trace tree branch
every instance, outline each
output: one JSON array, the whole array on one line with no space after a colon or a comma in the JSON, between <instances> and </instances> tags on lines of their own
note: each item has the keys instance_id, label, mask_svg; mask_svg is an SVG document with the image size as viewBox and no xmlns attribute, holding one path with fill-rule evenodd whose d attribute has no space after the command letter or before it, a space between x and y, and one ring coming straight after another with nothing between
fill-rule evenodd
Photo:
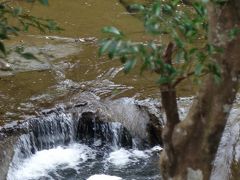
<instances>
[{"instance_id":1,"label":"tree branch","mask_svg":"<svg viewBox=\"0 0 240 180\"><path fill-rule=\"evenodd\" d=\"M172 135L175 127L180 121L180 120L178 112L176 90L174 86L172 86L171 82L170 82L161 86L160 91L161 89L161 97L162 105L165 111L167 120L166 125L163 130L162 137L164 145L165 151L168 157L168 160L172 163L176 162L176 158L174 155L174 150L172 142ZM172 56L174 49L174 43L170 42L167 47L164 54L164 60L166 64L172 65ZM172 168L171 172L174 172L175 168Z\"/></svg>"},{"instance_id":2,"label":"tree branch","mask_svg":"<svg viewBox=\"0 0 240 180\"><path fill-rule=\"evenodd\" d=\"M192 76L193 74L194 76L194 72L190 72L185 75L181 77L180 77L177 79L176 80L173 84L172 86L175 87L184 80Z\"/></svg>"}]
</instances>

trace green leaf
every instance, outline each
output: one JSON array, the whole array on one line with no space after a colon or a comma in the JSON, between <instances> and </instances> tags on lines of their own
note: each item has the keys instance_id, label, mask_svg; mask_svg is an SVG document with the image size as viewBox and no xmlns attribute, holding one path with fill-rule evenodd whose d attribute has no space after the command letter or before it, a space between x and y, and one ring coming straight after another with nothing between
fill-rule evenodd
<instances>
[{"instance_id":1,"label":"green leaf","mask_svg":"<svg viewBox=\"0 0 240 180\"><path fill-rule=\"evenodd\" d=\"M99 56L103 55L105 52L106 54L106 52L110 46L113 41L111 40L105 40L101 42L100 43L100 47L98 53Z\"/></svg>"},{"instance_id":2,"label":"green leaf","mask_svg":"<svg viewBox=\"0 0 240 180\"><path fill-rule=\"evenodd\" d=\"M171 3L173 6L177 6L180 2L180 0L172 0Z\"/></svg>"},{"instance_id":3,"label":"green leaf","mask_svg":"<svg viewBox=\"0 0 240 180\"><path fill-rule=\"evenodd\" d=\"M203 64L197 64L195 68L195 72L194 70L195 75L200 76L202 72L203 68Z\"/></svg>"},{"instance_id":4,"label":"green leaf","mask_svg":"<svg viewBox=\"0 0 240 180\"><path fill-rule=\"evenodd\" d=\"M180 38L176 37L174 39L177 46L177 47L182 48L184 47L184 43Z\"/></svg>"},{"instance_id":5,"label":"green leaf","mask_svg":"<svg viewBox=\"0 0 240 180\"><path fill-rule=\"evenodd\" d=\"M124 34L116 28L112 26L108 26L110 27L105 27L101 30L105 33L109 33L114 35L121 36Z\"/></svg>"},{"instance_id":6,"label":"green leaf","mask_svg":"<svg viewBox=\"0 0 240 180\"><path fill-rule=\"evenodd\" d=\"M193 6L196 12L201 16L205 16L207 12L206 13L206 8L204 7L202 3L193 3Z\"/></svg>"},{"instance_id":7,"label":"green leaf","mask_svg":"<svg viewBox=\"0 0 240 180\"><path fill-rule=\"evenodd\" d=\"M190 55L194 54L198 49L196 48L191 48L189 52Z\"/></svg>"},{"instance_id":8,"label":"green leaf","mask_svg":"<svg viewBox=\"0 0 240 180\"><path fill-rule=\"evenodd\" d=\"M163 84L167 84L171 82L169 81L171 81L169 77L165 76L161 76L158 81L158 83L162 85Z\"/></svg>"},{"instance_id":9,"label":"green leaf","mask_svg":"<svg viewBox=\"0 0 240 180\"><path fill-rule=\"evenodd\" d=\"M229 36L231 40L235 39L240 33L240 29L238 28L234 28L229 31Z\"/></svg>"},{"instance_id":10,"label":"green leaf","mask_svg":"<svg viewBox=\"0 0 240 180\"><path fill-rule=\"evenodd\" d=\"M210 55L215 53L216 51L215 52L215 47L213 45L209 44L207 44L207 48L208 52Z\"/></svg>"},{"instance_id":11,"label":"green leaf","mask_svg":"<svg viewBox=\"0 0 240 180\"><path fill-rule=\"evenodd\" d=\"M152 11L153 9L153 13L155 16L159 16L161 12L161 7L160 3L155 3L154 5L153 3Z\"/></svg>"},{"instance_id":12,"label":"green leaf","mask_svg":"<svg viewBox=\"0 0 240 180\"><path fill-rule=\"evenodd\" d=\"M184 56L184 51L183 51L180 49L181 50L177 51L175 59L176 63L181 63L181 59L182 61Z\"/></svg>"},{"instance_id":13,"label":"green leaf","mask_svg":"<svg viewBox=\"0 0 240 180\"><path fill-rule=\"evenodd\" d=\"M173 12L173 10L171 6L167 4L166 3L163 7L163 11L166 13L170 13L169 14Z\"/></svg>"},{"instance_id":14,"label":"green leaf","mask_svg":"<svg viewBox=\"0 0 240 180\"><path fill-rule=\"evenodd\" d=\"M124 65L124 72L126 73L130 72L130 70L134 67L136 63L136 59L132 60L128 60Z\"/></svg>"},{"instance_id":15,"label":"green leaf","mask_svg":"<svg viewBox=\"0 0 240 180\"><path fill-rule=\"evenodd\" d=\"M164 67L163 67L166 72L170 75L176 72L176 71L175 67L169 64L164 64Z\"/></svg>"},{"instance_id":16,"label":"green leaf","mask_svg":"<svg viewBox=\"0 0 240 180\"><path fill-rule=\"evenodd\" d=\"M121 46L122 42L120 41L111 41L113 42L109 45L108 52L108 57L111 59L113 59L116 53L119 53L119 49Z\"/></svg>"},{"instance_id":17,"label":"green leaf","mask_svg":"<svg viewBox=\"0 0 240 180\"><path fill-rule=\"evenodd\" d=\"M145 10L145 7L141 4L132 4L132 6L131 4L129 8L134 11L141 11Z\"/></svg>"}]
</instances>

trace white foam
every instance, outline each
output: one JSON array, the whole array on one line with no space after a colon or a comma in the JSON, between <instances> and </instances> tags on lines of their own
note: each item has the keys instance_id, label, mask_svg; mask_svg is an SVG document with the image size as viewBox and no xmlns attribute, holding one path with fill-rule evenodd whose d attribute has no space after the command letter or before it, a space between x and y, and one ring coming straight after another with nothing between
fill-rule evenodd
<instances>
[{"instance_id":1,"label":"white foam","mask_svg":"<svg viewBox=\"0 0 240 180\"><path fill-rule=\"evenodd\" d=\"M159 146L153 146L155 147L151 148L152 151L156 151L159 152L163 150L163 148Z\"/></svg>"},{"instance_id":2,"label":"white foam","mask_svg":"<svg viewBox=\"0 0 240 180\"><path fill-rule=\"evenodd\" d=\"M107 158L108 161L116 166L124 166L128 164L129 162L130 164L130 159L129 159L131 155L130 152L122 148L118 150L110 153L109 156L108 160Z\"/></svg>"},{"instance_id":3,"label":"white foam","mask_svg":"<svg viewBox=\"0 0 240 180\"><path fill-rule=\"evenodd\" d=\"M143 151L137 150L127 150L123 148L120 149L110 153L108 159L107 157L107 161L116 166L121 168L131 163L133 163L137 162L142 159L146 159L150 157L150 154L153 152L150 150Z\"/></svg>"},{"instance_id":4,"label":"white foam","mask_svg":"<svg viewBox=\"0 0 240 180\"><path fill-rule=\"evenodd\" d=\"M138 150L133 150L132 153L134 157L145 159L150 157L149 156L146 152Z\"/></svg>"},{"instance_id":5,"label":"white foam","mask_svg":"<svg viewBox=\"0 0 240 180\"><path fill-rule=\"evenodd\" d=\"M19 167L10 170L8 174L8 180L21 180L34 179L38 178L42 176L46 176L49 171L53 170L57 167L61 166L64 168L73 168L79 163L87 161L88 159L92 159L95 158L95 153L92 149L85 145L78 144L74 144L67 147L59 147L52 149L39 151L30 158L23 161L23 164L19 165Z\"/></svg>"},{"instance_id":6,"label":"white foam","mask_svg":"<svg viewBox=\"0 0 240 180\"><path fill-rule=\"evenodd\" d=\"M122 178L115 176L113 176L101 174L102 175L94 175L88 178L87 180L122 180Z\"/></svg>"}]
</instances>

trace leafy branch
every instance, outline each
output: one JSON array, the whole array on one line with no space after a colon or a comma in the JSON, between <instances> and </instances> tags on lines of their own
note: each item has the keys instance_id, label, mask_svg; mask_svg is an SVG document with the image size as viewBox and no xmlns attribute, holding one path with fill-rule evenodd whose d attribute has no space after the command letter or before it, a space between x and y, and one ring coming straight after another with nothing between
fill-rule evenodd
<instances>
[{"instance_id":1,"label":"leafy branch","mask_svg":"<svg viewBox=\"0 0 240 180\"><path fill-rule=\"evenodd\" d=\"M127 40L123 32L114 27L107 27L103 28L103 32L108 36L100 42L99 55L107 54L110 59L119 59L123 63L125 72L129 72L133 68L134 68L137 62L141 62L141 73L146 70L149 70L159 74L158 83L163 85L165 84L169 84L174 87L184 80L191 77L194 79L198 79L210 73L214 75L215 78L218 82L221 78L221 70L218 64L213 59L214 54L222 52L221 48L215 46L211 44L207 43L208 25L206 8L204 3L193 3L192 6L182 8L183 5L180 0L164 1L157 0L147 7L140 4L135 4L130 7L140 13L143 20L146 33L156 38L155 38L147 43L138 43ZM168 36L169 42L165 44L156 39L160 36ZM239 32L236 30L231 32L232 37Z\"/></svg>"},{"instance_id":2,"label":"leafy branch","mask_svg":"<svg viewBox=\"0 0 240 180\"><path fill-rule=\"evenodd\" d=\"M4 41L11 38L13 36L18 36L20 32L28 32L30 27L40 30L40 31L45 33L47 31L58 31L62 30L54 20L37 17L31 15L21 7L15 5L16 0L8 0L0 2L0 45L1 57L5 59L7 55L7 51L5 47ZM24 0L25 2L30 3L35 3L37 2L43 5L48 5L48 0ZM18 52L18 53L23 51L15 51Z\"/></svg>"}]
</instances>

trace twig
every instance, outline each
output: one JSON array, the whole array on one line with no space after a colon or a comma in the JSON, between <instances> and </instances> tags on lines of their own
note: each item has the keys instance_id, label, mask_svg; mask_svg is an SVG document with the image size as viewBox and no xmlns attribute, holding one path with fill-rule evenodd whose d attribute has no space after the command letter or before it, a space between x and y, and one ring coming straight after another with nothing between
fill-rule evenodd
<instances>
[{"instance_id":1,"label":"twig","mask_svg":"<svg viewBox=\"0 0 240 180\"><path fill-rule=\"evenodd\" d=\"M173 87L176 87L179 83L188 78L192 76L193 74L194 76L194 72L189 72L191 73L188 73L185 75L181 77L180 77L177 79L176 80L173 84Z\"/></svg>"}]
</instances>

